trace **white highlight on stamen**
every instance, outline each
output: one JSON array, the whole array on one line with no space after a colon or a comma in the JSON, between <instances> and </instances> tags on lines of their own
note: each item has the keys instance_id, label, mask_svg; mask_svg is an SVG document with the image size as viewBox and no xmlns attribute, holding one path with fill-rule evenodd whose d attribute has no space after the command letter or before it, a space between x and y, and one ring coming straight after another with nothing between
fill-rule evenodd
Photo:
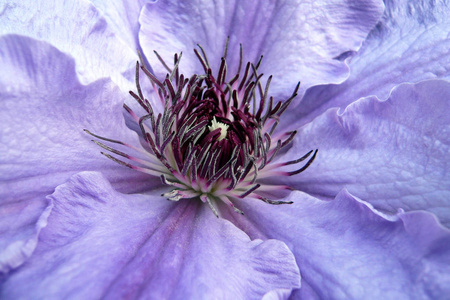
<instances>
[{"instance_id":1,"label":"white highlight on stamen","mask_svg":"<svg viewBox=\"0 0 450 300\"><path fill-rule=\"evenodd\" d=\"M208 128L210 132L215 130L218 128L222 129L221 130L220 136L218 137L218 141L219 141L223 140L226 136L229 125L227 125L223 123L217 121L215 117L214 116L212 122L211 126L208 126Z\"/></svg>"}]
</instances>

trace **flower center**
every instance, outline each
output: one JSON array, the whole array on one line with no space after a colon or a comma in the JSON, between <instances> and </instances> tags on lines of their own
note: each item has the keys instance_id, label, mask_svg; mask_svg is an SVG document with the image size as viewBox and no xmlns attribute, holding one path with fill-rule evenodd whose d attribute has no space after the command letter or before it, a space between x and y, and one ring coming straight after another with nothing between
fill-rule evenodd
<instances>
[{"instance_id":1,"label":"flower center","mask_svg":"<svg viewBox=\"0 0 450 300\"><path fill-rule=\"evenodd\" d=\"M163 81L159 80L146 68L137 63L136 68L136 79L137 93L130 91L132 96L144 110L145 114L140 117L124 103L124 107L140 128L141 135L145 141L145 150L119 141L102 137L85 130L94 137L135 151L137 155L130 155L109 146L99 141L93 141L101 147L132 162L126 162L106 153L101 153L119 164L151 175L160 177L163 183L171 187L170 191L163 195L170 200L177 201L183 199L199 199L208 204L214 213L219 216L217 205L220 200L229 205L237 212L242 213L234 204L242 198L255 198L271 204L286 204L293 203L267 199L271 192L289 187L275 184L271 185L262 184L260 181L269 177L290 176L304 171L313 162L318 150L312 150L298 159L282 163L272 163L274 157L294 139L296 132L274 133L282 114L294 98L299 88L299 83L290 98L274 105L274 99L268 95L271 75L264 87L261 81L263 74L257 74L261 59L255 65L248 62L242 73L242 46L240 53L240 63L236 74L227 81L227 43L216 78L213 74L204 50L199 45L202 55L196 48L194 51L204 69L204 74L195 74L188 78L179 73L178 66L182 55L174 54L174 66L171 70L156 52L158 58L169 72ZM140 69L146 74L155 91L156 98L151 102L144 97L140 84ZM292 171L284 171L279 168L300 163L309 157L306 165ZM153 108L158 102L163 112L157 114Z\"/></svg>"}]
</instances>

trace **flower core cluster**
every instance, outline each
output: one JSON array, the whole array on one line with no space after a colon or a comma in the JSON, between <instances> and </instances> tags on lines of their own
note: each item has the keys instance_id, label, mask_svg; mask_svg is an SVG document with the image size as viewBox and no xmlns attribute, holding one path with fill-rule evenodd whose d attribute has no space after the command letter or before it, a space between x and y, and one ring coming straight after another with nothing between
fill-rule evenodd
<instances>
[{"instance_id":1,"label":"flower core cluster","mask_svg":"<svg viewBox=\"0 0 450 300\"><path fill-rule=\"evenodd\" d=\"M136 63L136 82L137 92L130 91L131 95L145 111L144 116L138 116L128 105L123 106L138 125L145 141L144 150L119 141L102 137L85 130L90 134L104 141L121 145L144 154L145 159L129 155L98 141L93 142L112 153L123 157L135 163L130 163L102 151L102 154L120 164L151 175L160 177L163 183L172 187L171 191L162 195L173 201L198 198L209 205L215 215L219 216L216 204L221 201L229 205L238 213L244 213L234 205L235 200L247 197L255 198L271 204L288 204L293 202L270 200L267 196L271 191L290 188L286 186L261 184L259 180L273 176L291 176L304 171L313 161L318 151L312 150L296 160L280 163L272 163L278 153L293 141L296 131L274 134L281 116L295 97L300 83L296 87L291 97L285 101L274 104L273 98L268 93L272 76L269 77L265 86L261 82L262 74L257 73L263 57L255 64L247 63L242 72L242 48L241 46L239 66L236 74L227 81L227 45L217 74L214 76L206 55L201 46L194 51L206 73L200 75L195 74L188 78L179 72L179 65L182 54L174 54L174 65L171 69L155 51L158 58L168 72L164 79L160 80L142 64ZM140 69L147 76L161 105L152 105L144 95L140 85ZM281 167L300 163L308 159L303 166L292 171L281 171ZM157 107L161 107L161 112L157 112Z\"/></svg>"}]
</instances>

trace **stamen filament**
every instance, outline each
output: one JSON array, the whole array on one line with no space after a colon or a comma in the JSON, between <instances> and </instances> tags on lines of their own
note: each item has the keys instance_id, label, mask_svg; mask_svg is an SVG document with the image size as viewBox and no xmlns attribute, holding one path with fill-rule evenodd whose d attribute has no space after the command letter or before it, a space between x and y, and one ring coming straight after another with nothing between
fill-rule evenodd
<instances>
[{"instance_id":1,"label":"stamen filament","mask_svg":"<svg viewBox=\"0 0 450 300\"><path fill-rule=\"evenodd\" d=\"M293 202L266 199L263 193L289 189L288 185L264 185L261 180L273 176L291 176L302 172L308 168L315 159L317 152L312 150L297 159L276 164L272 162L282 149L287 148L295 139L296 131L273 134L284 112L296 96L300 86L299 82L288 100L275 103L269 92L272 76L268 77L264 87L262 82L263 74L258 72L263 56L254 64L248 62L242 73L243 51L240 44L239 63L237 73L228 80L230 71L226 61L229 39L227 39L216 78L204 50L200 45L194 52L204 70L204 74L195 74L190 77L180 74L179 67L183 53L173 55L173 68L169 67L158 53L154 51L157 58L168 72L162 81L141 63L136 62L136 92L130 91L130 95L145 110L145 115L139 117L129 106L124 105L125 110L139 127L146 144L141 148L84 131L104 142L93 140L98 146L110 152L139 165L134 165L103 152L100 153L117 163L150 175L160 177L163 184L169 186L171 190L163 194L168 200L175 201L197 198L207 204L218 218L219 213L216 207L216 201L221 201L238 213L244 214L233 202L240 199L253 198L272 204L288 204ZM156 103L146 100L140 84L140 70L146 75L155 91ZM108 143L119 144L145 155L144 159L131 155L109 146ZM307 159L309 160L303 166L292 171L286 171L280 168L290 165L295 165Z\"/></svg>"}]
</instances>

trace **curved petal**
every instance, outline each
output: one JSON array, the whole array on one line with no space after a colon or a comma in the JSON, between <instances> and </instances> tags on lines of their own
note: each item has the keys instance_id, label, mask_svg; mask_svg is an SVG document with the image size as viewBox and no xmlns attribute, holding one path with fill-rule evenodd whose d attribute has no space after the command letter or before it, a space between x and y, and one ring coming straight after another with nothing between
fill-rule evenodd
<instances>
[{"instance_id":1,"label":"curved petal","mask_svg":"<svg viewBox=\"0 0 450 300\"><path fill-rule=\"evenodd\" d=\"M126 96L108 79L100 80L86 86L80 84L76 78L74 60L46 43L15 35L0 37L0 64L2 68L0 75L0 102L2 106L0 113L1 124L0 129L0 202L22 201L42 198L52 193L55 187L64 182L74 173L85 170L102 170L116 187L124 191L141 190L149 185L149 177L121 166L100 155L100 148L91 142L91 137L82 130L86 128L96 133L130 143L139 143L137 135L125 126L122 104Z\"/></svg>"},{"instance_id":2,"label":"curved petal","mask_svg":"<svg viewBox=\"0 0 450 300\"><path fill-rule=\"evenodd\" d=\"M292 148L283 161L297 157L311 149L319 148L319 152L313 164L303 174L283 179L284 183L288 182L296 188L322 198L333 198L344 187L358 197L373 204L376 208L393 212L400 208L407 210L423 209L435 213L443 223L450 225L450 173L448 172L450 159L450 101L450 83L442 80L432 80L414 84L406 84L398 86L387 101L380 101L374 97L362 99L350 105L341 113L334 109L330 110L299 130Z\"/></svg>"},{"instance_id":3,"label":"curved petal","mask_svg":"<svg viewBox=\"0 0 450 300\"><path fill-rule=\"evenodd\" d=\"M127 45L114 33L114 29L107 22L101 13L88 0L74 1L38 1L30 0L20 1L8 1L0 5L1 16L0 23L0 34L18 34L45 41L50 43L61 51L69 54L75 58L77 75L82 83L87 84L104 77L111 77L124 91L128 91L131 85L129 79L133 79L133 74L129 72L125 74L129 69L133 70L137 57L134 45ZM130 78L126 80L123 75Z\"/></svg>"},{"instance_id":4,"label":"curved petal","mask_svg":"<svg viewBox=\"0 0 450 300\"><path fill-rule=\"evenodd\" d=\"M299 272L293 256L284 243L274 240L263 241L259 240L250 241L247 235L226 220L216 218L207 206L198 201L170 202L161 197L142 195L126 195L115 192L104 177L95 172L84 172L73 176L69 182L58 187L50 197L54 202L54 209L48 221L48 226L42 231L39 244L31 259L4 281L0 294L5 298L27 298L30 294L35 298L65 298L94 299L100 298L191 299L223 297L228 299L243 298L247 299L260 298L271 290L291 289L299 287Z\"/></svg>"},{"instance_id":5,"label":"curved petal","mask_svg":"<svg viewBox=\"0 0 450 300\"><path fill-rule=\"evenodd\" d=\"M354 197L345 190L338 194L334 200L322 201L300 192L293 192L286 200L294 201L293 205L275 207L256 200L249 199L242 201L240 206L247 214L241 218L248 218L271 238L283 240L294 251L302 276L302 288L292 296L296 299L300 298L307 299L444 299L450 293L450 231L439 224L432 214L422 211L406 213L401 212L396 215L388 216L377 211L369 204ZM304 286L309 288L302 292Z\"/></svg>"},{"instance_id":6,"label":"curved petal","mask_svg":"<svg viewBox=\"0 0 450 300\"><path fill-rule=\"evenodd\" d=\"M121 38L126 45L133 49L139 49L138 34L140 25L138 21L141 10L145 3L151 2L155 2L155 0L140 0L136 1L124 0L105 1L97 0L90 0L98 10L102 12L107 22L112 28L115 34Z\"/></svg>"},{"instance_id":7,"label":"curved petal","mask_svg":"<svg viewBox=\"0 0 450 300\"><path fill-rule=\"evenodd\" d=\"M304 124L329 108L338 106L342 108L362 97L374 95L381 99L387 99L392 88L399 84L406 82L416 83L422 80L437 78L450 79L450 42L449 35L450 21L448 17L450 13L450 9L446 1L418 1L396 0L394 1L386 1L386 10L381 22L375 27L366 40L357 55L347 59L351 72L349 79L341 85L330 85L314 87L308 91L298 108L296 116L298 121L300 112L304 117L300 120Z\"/></svg>"},{"instance_id":8,"label":"curved petal","mask_svg":"<svg viewBox=\"0 0 450 300\"><path fill-rule=\"evenodd\" d=\"M289 299L289 298L292 293L293 292L289 289L279 289L277 290L273 290L267 293L263 296L262 300L284 300Z\"/></svg>"},{"instance_id":9,"label":"curved petal","mask_svg":"<svg viewBox=\"0 0 450 300\"><path fill-rule=\"evenodd\" d=\"M40 232L47 224L47 219L52 209L53 205L44 199L37 199L37 201L28 202L6 203L0 203L0 278L15 268L21 265L33 252L37 245Z\"/></svg>"},{"instance_id":10,"label":"curved petal","mask_svg":"<svg viewBox=\"0 0 450 300\"><path fill-rule=\"evenodd\" d=\"M236 71L239 59L239 43L243 44L245 62L250 61L256 63L261 55L265 55L260 71L268 75L274 75L272 94L281 97L289 97L298 81L302 81L302 90L316 84L342 82L348 75L348 68L344 62L336 59L342 52L358 49L369 32L380 18L383 10L382 1L339 1L329 0L320 2L304 0L266 1L232 1L214 2L201 0L179 1L172 0L145 5L140 17L141 29L139 36L145 54L149 57L154 57L152 50L157 50L166 61L171 62L173 53L183 51L183 58L180 65L183 72L188 76L202 71L193 51L197 43L201 44L205 49L214 72L217 72L227 36L231 36L228 54L228 67L233 77ZM157 61L152 59L158 63L151 65L158 76L165 76L166 72Z\"/></svg>"}]
</instances>

